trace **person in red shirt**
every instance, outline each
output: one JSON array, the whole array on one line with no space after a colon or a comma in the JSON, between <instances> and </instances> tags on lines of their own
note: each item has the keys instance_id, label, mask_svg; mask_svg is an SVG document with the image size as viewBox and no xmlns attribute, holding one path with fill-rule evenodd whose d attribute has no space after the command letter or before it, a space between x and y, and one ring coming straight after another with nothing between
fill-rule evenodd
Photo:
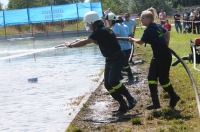
<instances>
[{"instance_id":1,"label":"person in red shirt","mask_svg":"<svg viewBox=\"0 0 200 132\"><path fill-rule=\"evenodd\" d=\"M169 31L171 31L171 25L167 19L165 23L163 26L163 27Z\"/></svg>"}]
</instances>

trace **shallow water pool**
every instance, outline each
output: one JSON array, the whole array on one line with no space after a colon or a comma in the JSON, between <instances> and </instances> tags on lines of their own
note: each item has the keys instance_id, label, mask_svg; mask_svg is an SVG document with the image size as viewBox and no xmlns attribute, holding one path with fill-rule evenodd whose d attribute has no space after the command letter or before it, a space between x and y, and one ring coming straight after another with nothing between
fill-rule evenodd
<instances>
[{"instance_id":1,"label":"shallow water pool","mask_svg":"<svg viewBox=\"0 0 200 132\"><path fill-rule=\"evenodd\" d=\"M95 80L103 67L104 63L104 59L101 55L97 46L92 44L83 48L61 49L43 52L34 55L30 55L9 60L0 60L0 67L1 73L0 78L0 118L1 116L0 125L0 132L11 132L15 131L20 132L60 132L65 131L67 122L70 122L69 117L71 112L76 108L77 104L71 102L87 94L95 83ZM35 41L31 40L11 41L0 43L0 57L23 53L33 49L48 48L62 43L68 39L57 39L55 40L51 40ZM38 83L28 83L28 78L38 78Z\"/></svg>"}]
</instances>

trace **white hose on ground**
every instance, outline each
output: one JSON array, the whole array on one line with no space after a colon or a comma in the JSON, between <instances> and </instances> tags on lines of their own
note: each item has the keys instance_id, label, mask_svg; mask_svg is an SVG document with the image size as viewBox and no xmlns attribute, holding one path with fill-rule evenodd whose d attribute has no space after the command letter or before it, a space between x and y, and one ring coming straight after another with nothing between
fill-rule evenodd
<instances>
[{"instance_id":1,"label":"white hose on ground","mask_svg":"<svg viewBox=\"0 0 200 132\"><path fill-rule=\"evenodd\" d=\"M193 54L193 62L194 68L195 70L200 72L200 69L196 68L196 53L195 48L196 47L192 46Z\"/></svg>"}]
</instances>

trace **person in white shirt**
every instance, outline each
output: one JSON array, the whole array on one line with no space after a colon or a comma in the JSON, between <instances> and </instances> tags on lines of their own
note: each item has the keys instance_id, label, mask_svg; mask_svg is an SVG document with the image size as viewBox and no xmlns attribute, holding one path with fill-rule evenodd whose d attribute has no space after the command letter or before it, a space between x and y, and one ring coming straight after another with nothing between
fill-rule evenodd
<instances>
[{"instance_id":1,"label":"person in white shirt","mask_svg":"<svg viewBox=\"0 0 200 132\"><path fill-rule=\"evenodd\" d=\"M161 25L165 24L165 22L167 18L166 12L162 11L164 10L162 8L160 14L159 12L159 17Z\"/></svg>"}]
</instances>

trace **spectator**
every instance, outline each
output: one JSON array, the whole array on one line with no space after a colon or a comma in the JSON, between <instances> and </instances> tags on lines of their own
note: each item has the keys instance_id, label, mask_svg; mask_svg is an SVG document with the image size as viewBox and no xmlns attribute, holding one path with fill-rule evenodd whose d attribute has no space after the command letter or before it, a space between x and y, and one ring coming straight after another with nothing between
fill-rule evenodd
<instances>
[{"instance_id":1,"label":"spectator","mask_svg":"<svg viewBox=\"0 0 200 132\"><path fill-rule=\"evenodd\" d=\"M183 28L187 28L185 27L188 26L189 21L190 17L190 14L188 10L186 8L185 11L183 14Z\"/></svg>"},{"instance_id":2,"label":"spectator","mask_svg":"<svg viewBox=\"0 0 200 132\"><path fill-rule=\"evenodd\" d=\"M124 19L125 18L123 23L128 26L129 30L128 36L129 35L131 37L133 37L135 33L136 27L136 22L132 19L130 19L130 14L129 13L125 13L124 15Z\"/></svg>"},{"instance_id":3,"label":"spectator","mask_svg":"<svg viewBox=\"0 0 200 132\"><path fill-rule=\"evenodd\" d=\"M167 19L166 22L163 26L163 27L169 31L171 31L171 25Z\"/></svg>"},{"instance_id":4,"label":"spectator","mask_svg":"<svg viewBox=\"0 0 200 132\"><path fill-rule=\"evenodd\" d=\"M182 33L182 26L180 20L180 15L176 9L174 16L175 27L177 32L178 33L179 33L179 29L180 29L180 33Z\"/></svg>"},{"instance_id":5,"label":"spectator","mask_svg":"<svg viewBox=\"0 0 200 132\"><path fill-rule=\"evenodd\" d=\"M197 33L200 34L200 10L199 6L196 10L196 15L195 19L196 21Z\"/></svg>"},{"instance_id":6,"label":"spectator","mask_svg":"<svg viewBox=\"0 0 200 132\"><path fill-rule=\"evenodd\" d=\"M134 37L136 28L136 22L132 19L130 19L130 14L129 13L125 13L124 15L124 19L125 18L123 23L128 26L129 30L128 35L130 37ZM132 61L134 50L134 45L132 42L132 46L131 53L133 54L131 54L129 59L130 61L130 62L134 63Z\"/></svg>"},{"instance_id":7,"label":"spectator","mask_svg":"<svg viewBox=\"0 0 200 132\"><path fill-rule=\"evenodd\" d=\"M196 34L196 26L195 22L196 12L193 8L190 15L191 26L193 34Z\"/></svg>"},{"instance_id":8,"label":"spectator","mask_svg":"<svg viewBox=\"0 0 200 132\"><path fill-rule=\"evenodd\" d=\"M159 12L159 17L161 25L164 25L167 18L166 12L162 11L164 10L162 8L160 14Z\"/></svg>"}]
</instances>

